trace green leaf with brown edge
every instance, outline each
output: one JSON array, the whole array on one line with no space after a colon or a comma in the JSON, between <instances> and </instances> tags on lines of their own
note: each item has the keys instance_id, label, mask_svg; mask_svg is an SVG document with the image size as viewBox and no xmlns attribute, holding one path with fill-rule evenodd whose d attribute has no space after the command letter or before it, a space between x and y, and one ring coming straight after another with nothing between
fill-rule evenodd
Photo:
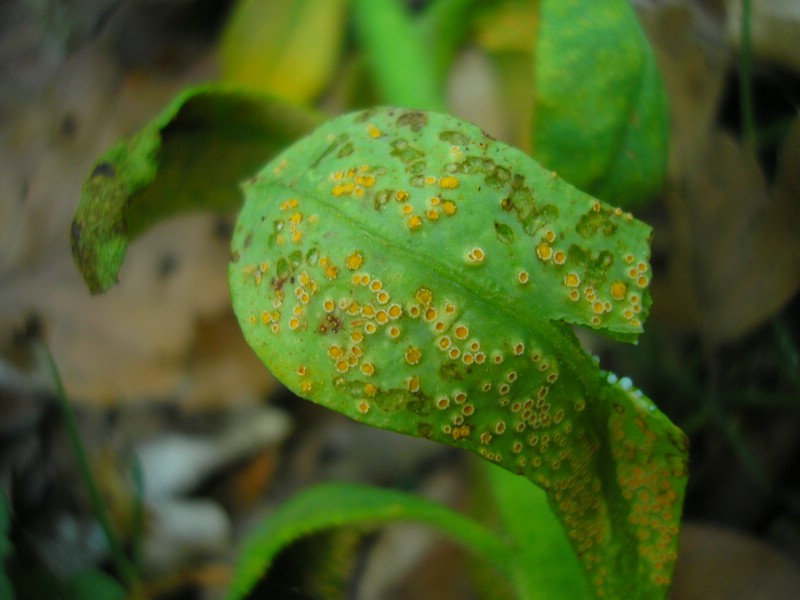
<instances>
[{"instance_id":1,"label":"green leaf with brown edge","mask_svg":"<svg viewBox=\"0 0 800 600\"><path fill-rule=\"evenodd\" d=\"M597 197L629 209L641 205L661 188L666 173L668 134L668 109L666 97L652 50L628 0L541 0L539 26L535 44L534 89L535 93L532 128L532 154L539 162L554 170L571 183Z\"/></svg>"},{"instance_id":2,"label":"green leaf with brown edge","mask_svg":"<svg viewBox=\"0 0 800 600\"><path fill-rule=\"evenodd\" d=\"M163 112L139 132L113 146L99 159L84 185L79 206L73 221L71 236L73 255L92 293L102 293L115 284L129 241L160 220L187 210L208 210L228 213L242 205L238 182L255 172L259 166L287 145L320 123L320 118L307 110L258 94L225 87L208 85L189 89L180 94Z\"/></svg>"},{"instance_id":3,"label":"green leaf with brown edge","mask_svg":"<svg viewBox=\"0 0 800 600\"><path fill-rule=\"evenodd\" d=\"M568 323L589 327L618 339L635 341L649 308L649 226L577 190L520 151L489 138L477 127L438 113L378 108L336 118L284 151L245 184L246 200L234 232L229 278L234 308L247 340L271 371L296 393L367 424L465 448L543 487L598 597L656 598L665 596L674 563L686 472L686 437L631 382L604 372L582 348Z\"/></svg>"}]
</instances>

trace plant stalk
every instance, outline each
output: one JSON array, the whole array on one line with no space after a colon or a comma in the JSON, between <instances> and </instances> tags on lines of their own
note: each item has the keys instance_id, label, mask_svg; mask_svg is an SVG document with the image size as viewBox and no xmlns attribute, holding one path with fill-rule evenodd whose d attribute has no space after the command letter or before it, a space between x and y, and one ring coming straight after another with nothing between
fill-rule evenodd
<instances>
[{"instance_id":1,"label":"plant stalk","mask_svg":"<svg viewBox=\"0 0 800 600\"><path fill-rule=\"evenodd\" d=\"M88 455L82 441L76 417L69 403L63 383L54 358L46 344L42 342L42 347L56 387L56 393L70 440L77 460L79 471L88 491L92 508L105 536L113 562L121 578L130 590L135 590L138 586L138 577L134 567L125 554L122 544L112 525L110 516L102 499L99 488L92 472Z\"/></svg>"}]
</instances>

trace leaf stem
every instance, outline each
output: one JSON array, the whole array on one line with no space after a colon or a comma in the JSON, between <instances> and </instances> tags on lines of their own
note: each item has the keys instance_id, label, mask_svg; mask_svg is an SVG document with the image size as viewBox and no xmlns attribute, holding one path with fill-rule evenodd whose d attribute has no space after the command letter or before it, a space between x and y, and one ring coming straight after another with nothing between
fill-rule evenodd
<instances>
[{"instance_id":1,"label":"leaf stem","mask_svg":"<svg viewBox=\"0 0 800 600\"><path fill-rule=\"evenodd\" d=\"M56 393L70 440L75 454L81 476L89 493L91 505L105 536L113 561L120 576L130 590L135 590L138 586L138 578L134 567L125 554L121 542L112 525L110 516L101 496L100 491L91 469L87 453L82 441L76 417L69 403L61 377L54 358L48 346L41 342L45 357L56 387Z\"/></svg>"},{"instance_id":2,"label":"leaf stem","mask_svg":"<svg viewBox=\"0 0 800 600\"><path fill-rule=\"evenodd\" d=\"M144 478L140 461L135 453L131 456L131 462L130 466L133 478L135 494L135 499L133 521L133 533L132 537L133 545L131 552L133 567L137 573L141 572L143 561L143 546L145 517L144 510Z\"/></svg>"},{"instance_id":3,"label":"leaf stem","mask_svg":"<svg viewBox=\"0 0 800 600\"><path fill-rule=\"evenodd\" d=\"M740 28L741 42L740 73L740 96L741 118L745 139L749 144L755 144L756 140L752 78L752 53L751 34L752 0L742 0L741 29Z\"/></svg>"}]
</instances>

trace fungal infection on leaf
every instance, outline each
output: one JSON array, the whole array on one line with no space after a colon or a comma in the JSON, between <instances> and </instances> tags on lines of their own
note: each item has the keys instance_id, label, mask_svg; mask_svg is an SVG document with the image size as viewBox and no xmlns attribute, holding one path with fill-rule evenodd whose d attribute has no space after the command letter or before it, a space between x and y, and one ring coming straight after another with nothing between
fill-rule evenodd
<instances>
[{"instance_id":1,"label":"fungal infection on leaf","mask_svg":"<svg viewBox=\"0 0 800 600\"><path fill-rule=\"evenodd\" d=\"M595 587L611 596L610 568L626 547L637 549L631 573L651 573L665 586L670 580L685 472L685 446L682 435L643 394L609 381L566 324L582 325L624 341L635 341L649 307L649 227L571 187L519 151L487 137L478 128L443 115L381 107L335 119L282 153L245 184L246 201L234 232L229 276L234 307L248 342L274 374L297 393L365 423L465 448L543 487ZM619 497L630 509L620 511Z\"/></svg>"}]
</instances>

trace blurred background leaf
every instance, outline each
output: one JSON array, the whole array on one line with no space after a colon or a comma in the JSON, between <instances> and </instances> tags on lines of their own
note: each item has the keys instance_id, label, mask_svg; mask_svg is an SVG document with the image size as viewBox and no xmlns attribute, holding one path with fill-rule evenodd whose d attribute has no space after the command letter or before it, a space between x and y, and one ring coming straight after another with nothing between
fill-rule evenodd
<instances>
[{"instance_id":1,"label":"blurred background leaf","mask_svg":"<svg viewBox=\"0 0 800 600\"><path fill-rule=\"evenodd\" d=\"M508 97L506 104L517 116L517 132L513 142L575 186L603 200L628 209L640 207L660 190L663 183L667 157L667 102L654 56L634 11L626 0L605 0L590 3L554 0L508 0L485 12L478 24L476 40L494 59Z\"/></svg>"},{"instance_id":2,"label":"blurred background leaf","mask_svg":"<svg viewBox=\"0 0 800 600\"><path fill-rule=\"evenodd\" d=\"M709 343L715 346L742 337L776 313L800 288L800 204L797 200L800 190L800 120L796 120L779 153L774 182L770 185L751 147L720 131L711 132L705 139L704 150L696 165L688 170L680 187L671 187L668 196L669 206L674 215L674 256L668 278L657 282L654 293L666 297L661 311L672 310L680 320L691 318Z\"/></svg>"},{"instance_id":3,"label":"blurred background leaf","mask_svg":"<svg viewBox=\"0 0 800 600\"><path fill-rule=\"evenodd\" d=\"M242 0L237 2L222 37L220 51L223 82L263 92L279 98L298 103L312 103L329 84L338 68L345 39L347 10L350 0Z\"/></svg>"},{"instance_id":4,"label":"blurred background leaf","mask_svg":"<svg viewBox=\"0 0 800 600\"><path fill-rule=\"evenodd\" d=\"M535 50L532 156L578 187L610 203L630 209L639 206L659 191L663 182L667 153L667 103L654 57L633 10L627 0L604 0L590 3L541 0L541 12Z\"/></svg>"}]
</instances>

